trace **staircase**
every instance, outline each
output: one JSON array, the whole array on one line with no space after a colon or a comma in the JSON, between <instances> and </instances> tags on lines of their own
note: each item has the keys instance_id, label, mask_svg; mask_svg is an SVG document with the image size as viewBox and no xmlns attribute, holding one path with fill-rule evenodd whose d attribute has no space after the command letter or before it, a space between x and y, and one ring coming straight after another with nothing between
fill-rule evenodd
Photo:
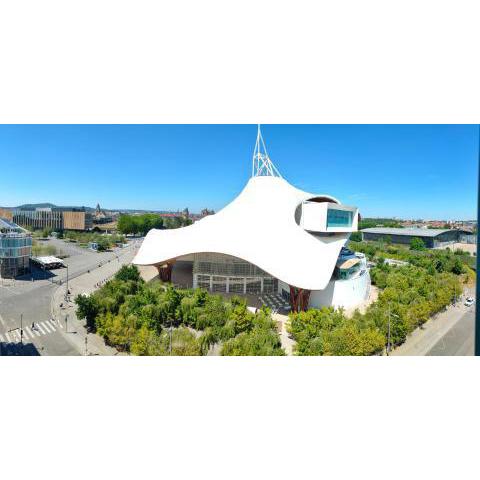
<instances>
[{"instance_id":1,"label":"staircase","mask_svg":"<svg viewBox=\"0 0 480 480\"><path fill-rule=\"evenodd\" d=\"M289 312L291 308L289 302L283 298L281 294L275 293L277 294L262 294L259 298L260 302L270 308L274 312Z\"/></svg>"}]
</instances>

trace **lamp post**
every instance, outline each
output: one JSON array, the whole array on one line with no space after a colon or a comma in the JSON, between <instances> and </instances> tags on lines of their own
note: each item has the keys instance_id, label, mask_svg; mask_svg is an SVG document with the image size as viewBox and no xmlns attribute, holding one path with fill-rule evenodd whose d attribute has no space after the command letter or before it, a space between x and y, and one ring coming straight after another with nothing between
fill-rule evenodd
<instances>
[{"instance_id":1,"label":"lamp post","mask_svg":"<svg viewBox=\"0 0 480 480\"><path fill-rule=\"evenodd\" d=\"M66 302L69 292L69 284L68 286L69 278L69 274L68 265L66 265L67 270L66 283L65 300Z\"/></svg>"},{"instance_id":2,"label":"lamp post","mask_svg":"<svg viewBox=\"0 0 480 480\"><path fill-rule=\"evenodd\" d=\"M17 327L9 330L9 332L16 331L14 330L19 330L20 332L20 342L23 346L23 312L20 317L20 328Z\"/></svg>"},{"instance_id":3,"label":"lamp post","mask_svg":"<svg viewBox=\"0 0 480 480\"><path fill-rule=\"evenodd\" d=\"M387 356L388 356L391 350L391 318L392 316L397 318L398 320L399 316L390 312L392 311L389 308L388 313L388 325L387 344Z\"/></svg>"}]
</instances>

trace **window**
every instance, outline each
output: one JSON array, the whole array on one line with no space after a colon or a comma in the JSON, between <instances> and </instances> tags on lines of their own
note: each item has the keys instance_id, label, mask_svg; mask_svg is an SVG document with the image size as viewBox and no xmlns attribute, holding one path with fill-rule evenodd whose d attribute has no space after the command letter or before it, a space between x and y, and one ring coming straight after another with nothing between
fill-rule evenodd
<instances>
[{"instance_id":1,"label":"window","mask_svg":"<svg viewBox=\"0 0 480 480\"><path fill-rule=\"evenodd\" d=\"M335 227L339 227L348 228L352 226L353 220L353 212L351 211L334 209L329 207L327 214L327 228Z\"/></svg>"}]
</instances>

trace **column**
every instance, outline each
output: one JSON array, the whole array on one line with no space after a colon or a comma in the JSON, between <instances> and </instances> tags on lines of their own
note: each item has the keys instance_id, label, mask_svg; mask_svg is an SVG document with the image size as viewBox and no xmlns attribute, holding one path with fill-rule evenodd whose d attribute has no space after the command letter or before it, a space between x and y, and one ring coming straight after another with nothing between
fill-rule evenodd
<instances>
[{"instance_id":1,"label":"column","mask_svg":"<svg viewBox=\"0 0 480 480\"><path fill-rule=\"evenodd\" d=\"M311 291L306 289L303 289L292 286L290 286L290 303L292 312L306 311L308 308L309 299Z\"/></svg>"}]
</instances>

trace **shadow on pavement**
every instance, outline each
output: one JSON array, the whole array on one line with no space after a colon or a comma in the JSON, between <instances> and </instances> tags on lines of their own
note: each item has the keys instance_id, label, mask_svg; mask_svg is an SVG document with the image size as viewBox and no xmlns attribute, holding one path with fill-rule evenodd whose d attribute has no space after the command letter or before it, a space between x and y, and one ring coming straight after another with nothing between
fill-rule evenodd
<instances>
[{"instance_id":1,"label":"shadow on pavement","mask_svg":"<svg viewBox=\"0 0 480 480\"><path fill-rule=\"evenodd\" d=\"M0 356L40 356L40 353L34 344L30 343L23 343L25 344L17 343L12 343L0 342Z\"/></svg>"}]
</instances>

